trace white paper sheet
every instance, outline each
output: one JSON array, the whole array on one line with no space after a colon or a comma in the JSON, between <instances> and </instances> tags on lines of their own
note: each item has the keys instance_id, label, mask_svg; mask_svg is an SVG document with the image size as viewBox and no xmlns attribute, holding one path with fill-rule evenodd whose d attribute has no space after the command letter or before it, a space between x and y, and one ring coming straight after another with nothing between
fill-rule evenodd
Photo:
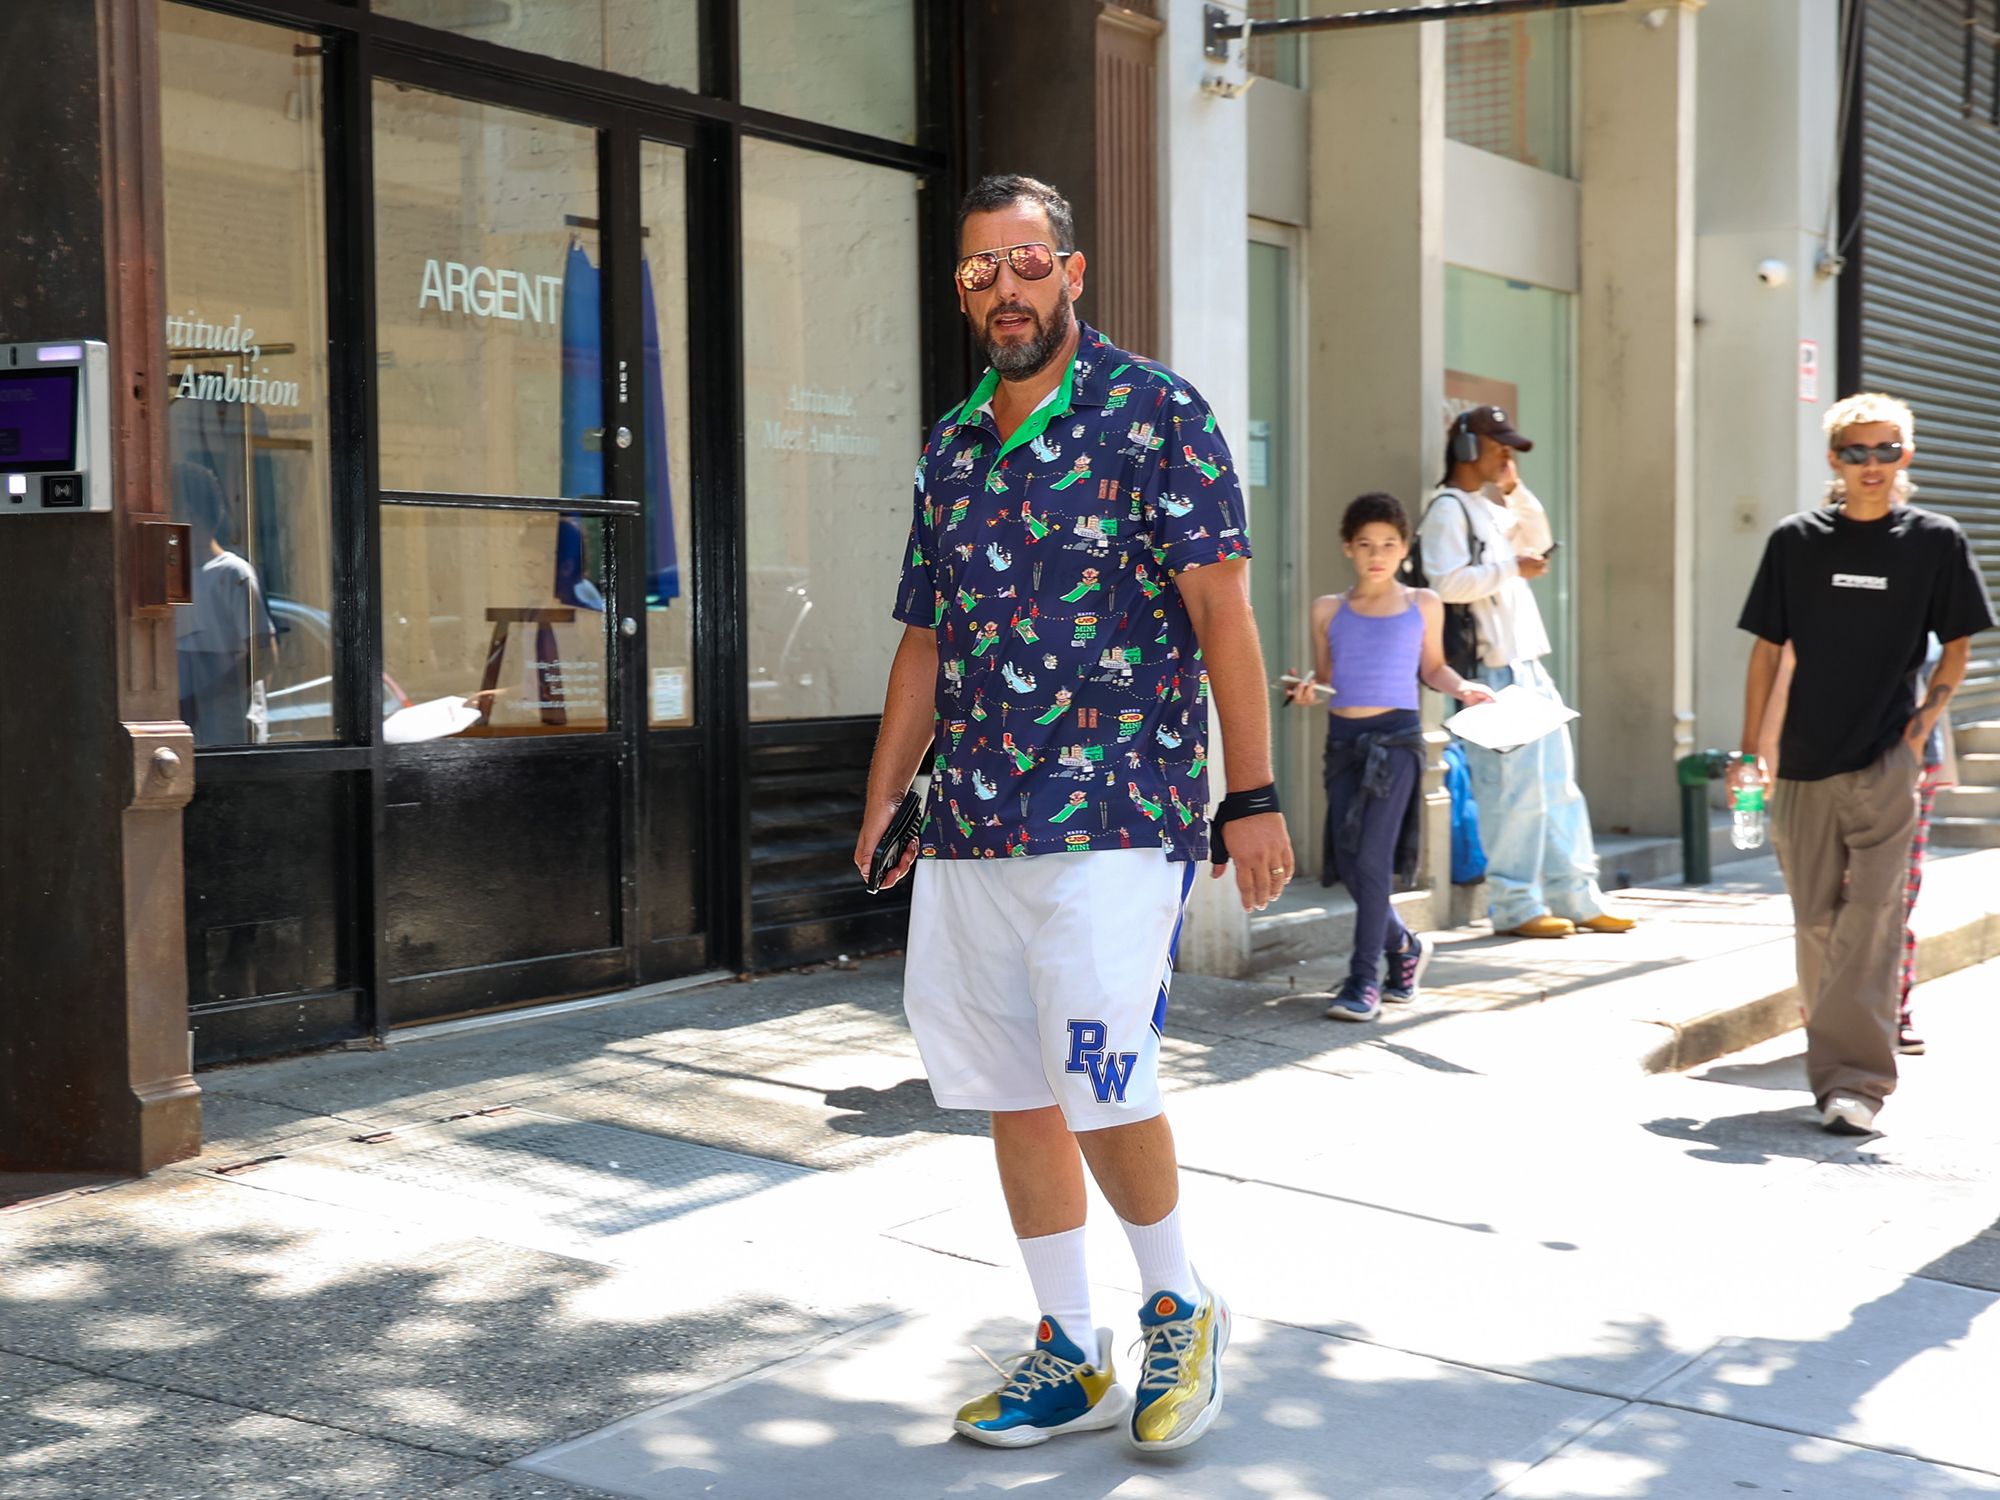
<instances>
[{"instance_id":1,"label":"white paper sheet","mask_svg":"<svg viewBox=\"0 0 2000 1500\"><path fill-rule=\"evenodd\" d=\"M396 744L420 743L456 735L480 721L480 711L463 698L448 697L401 709L389 716L383 721L382 734L385 743Z\"/></svg>"},{"instance_id":2,"label":"white paper sheet","mask_svg":"<svg viewBox=\"0 0 2000 1500\"><path fill-rule=\"evenodd\" d=\"M1515 683L1499 691L1494 701L1464 708L1446 721L1446 728L1468 742L1497 751L1508 751L1536 741L1580 717L1572 710Z\"/></svg>"}]
</instances>

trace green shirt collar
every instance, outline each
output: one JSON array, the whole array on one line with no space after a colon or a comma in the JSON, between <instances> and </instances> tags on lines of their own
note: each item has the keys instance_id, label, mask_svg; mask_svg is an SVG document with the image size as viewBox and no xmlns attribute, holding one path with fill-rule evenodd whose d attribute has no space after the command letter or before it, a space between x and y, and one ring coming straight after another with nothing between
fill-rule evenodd
<instances>
[{"instance_id":1,"label":"green shirt collar","mask_svg":"<svg viewBox=\"0 0 2000 1500\"><path fill-rule=\"evenodd\" d=\"M995 370L989 368L959 412L957 421L960 426L971 422L990 401L997 389L1000 378ZM1074 352L1065 370L1063 380L1053 399L1042 407L1037 408L1037 412L1046 413L1051 418L1065 414L1072 408L1075 385L1077 356ZM1078 348L1079 354L1083 346L1080 341Z\"/></svg>"}]
</instances>

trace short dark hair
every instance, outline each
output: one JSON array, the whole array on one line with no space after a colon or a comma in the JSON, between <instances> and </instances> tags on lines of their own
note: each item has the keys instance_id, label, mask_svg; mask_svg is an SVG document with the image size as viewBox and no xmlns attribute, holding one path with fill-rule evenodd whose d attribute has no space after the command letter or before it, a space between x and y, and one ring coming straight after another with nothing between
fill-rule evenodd
<instances>
[{"instance_id":1,"label":"short dark hair","mask_svg":"<svg viewBox=\"0 0 2000 1500\"><path fill-rule=\"evenodd\" d=\"M1062 253L1075 250L1073 211L1067 198L1053 186L1034 178L1017 174L996 174L984 177L969 190L960 204L956 226L958 241L962 246L964 226L970 215L1004 209L1024 200L1044 209L1055 241L1054 249Z\"/></svg>"},{"instance_id":2,"label":"short dark hair","mask_svg":"<svg viewBox=\"0 0 2000 1500\"><path fill-rule=\"evenodd\" d=\"M1340 529L1343 542L1351 542L1362 527L1376 522L1393 526L1405 543L1411 538L1411 524L1405 508L1398 498L1385 492L1367 492L1350 502L1343 516Z\"/></svg>"}]
</instances>

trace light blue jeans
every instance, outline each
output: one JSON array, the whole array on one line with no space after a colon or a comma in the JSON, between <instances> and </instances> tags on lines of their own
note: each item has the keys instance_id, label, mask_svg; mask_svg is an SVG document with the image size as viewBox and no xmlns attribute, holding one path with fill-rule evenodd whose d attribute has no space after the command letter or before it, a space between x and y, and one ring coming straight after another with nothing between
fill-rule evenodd
<instances>
[{"instance_id":1,"label":"light blue jeans","mask_svg":"<svg viewBox=\"0 0 2000 1500\"><path fill-rule=\"evenodd\" d=\"M1487 886L1493 930L1506 932L1545 912L1579 922L1604 913L1588 809L1575 777L1575 751L1568 726L1541 739L1503 754L1464 742L1488 864ZM1560 703L1558 690L1539 661L1519 661L1506 668L1479 664L1477 678L1496 692L1514 683Z\"/></svg>"}]
</instances>

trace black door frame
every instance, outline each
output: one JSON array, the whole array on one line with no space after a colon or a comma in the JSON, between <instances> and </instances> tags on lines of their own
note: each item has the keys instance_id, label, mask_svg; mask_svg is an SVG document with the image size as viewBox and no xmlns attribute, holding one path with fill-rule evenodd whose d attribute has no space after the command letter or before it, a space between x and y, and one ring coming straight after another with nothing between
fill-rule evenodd
<instances>
[{"instance_id":1,"label":"black door frame","mask_svg":"<svg viewBox=\"0 0 2000 1500\"><path fill-rule=\"evenodd\" d=\"M632 649L614 627L621 612L643 621L620 578L607 622L613 739L624 739L619 974L586 979L587 990L645 982L688 967L687 957L643 952L637 880L645 803L641 781L649 755L684 756L701 788L705 967L733 970L804 961L836 946L862 951L892 927L882 906L859 918L846 902L799 926L807 938L760 939L751 886L753 760L776 749L873 741L874 717L750 724L748 682L747 498L744 492L740 145L747 135L905 171L923 183L920 381L927 416L962 392L966 347L945 273L952 254L951 206L961 185L963 24L959 6L916 1L919 141L912 146L739 103L736 0L701 0L699 93L529 54L367 12L364 0L176 0L172 2L318 35L323 64L333 565L336 605L335 744L202 751L200 779L217 783L294 775L343 777L355 800L354 858L344 910L339 989L198 1006L197 1057L209 1062L387 1033L382 907L389 750L380 738L382 536L376 414L372 90L378 78L582 124L599 132L600 250L606 296L606 386L622 358L635 375L627 402L636 411L643 371L636 317L611 317L611 308L637 306L640 142L660 141L687 151L687 222L689 367L697 376L690 415L691 526L697 725L655 732L646 725L643 630ZM644 521L637 501L561 505L603 516L619 533L612 559L641 557ZM639 494L638 454L606 451L611 494ZM494 1009L558 997L547 984L532 981Z\"/></svg>"}]
</instances>

